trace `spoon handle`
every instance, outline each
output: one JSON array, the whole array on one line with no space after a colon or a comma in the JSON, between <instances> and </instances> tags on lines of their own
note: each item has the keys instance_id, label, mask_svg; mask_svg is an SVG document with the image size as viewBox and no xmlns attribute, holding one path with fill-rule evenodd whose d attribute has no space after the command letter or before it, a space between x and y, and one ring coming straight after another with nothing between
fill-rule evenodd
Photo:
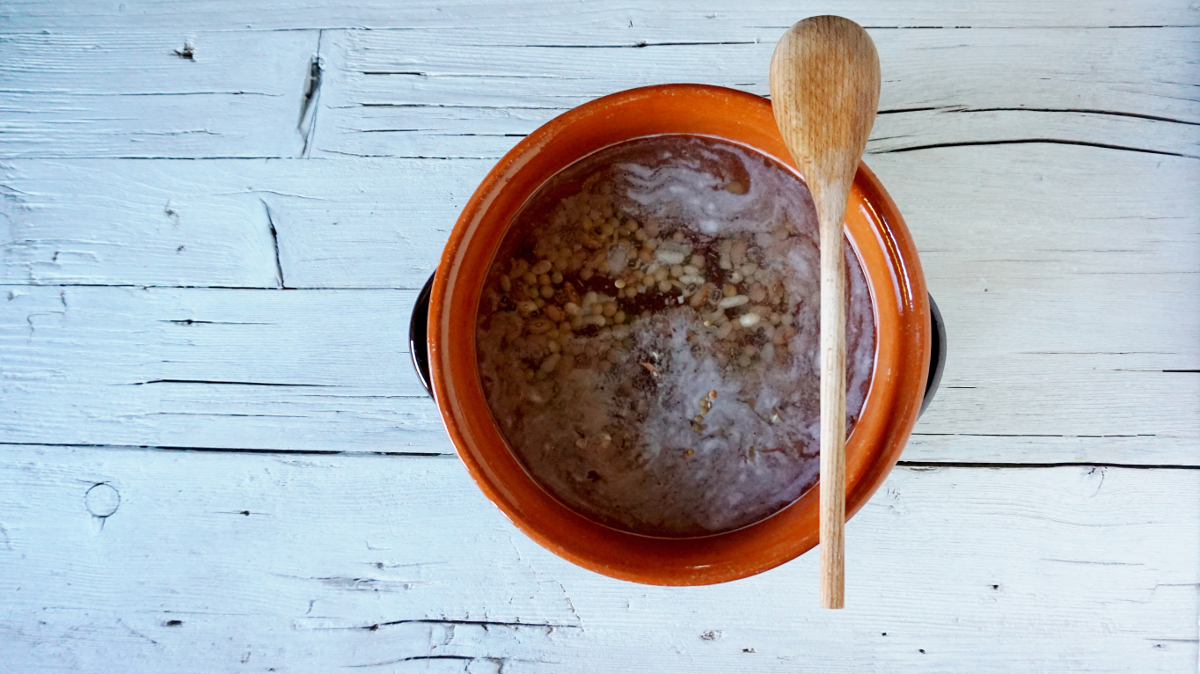
<instances>
[{"instance_id":1,"label":"spoon handle","mask_svg":"<svg viewBox=\"0 0 1200 674\"><path fill-rule=\"evenodd\" d=\"M847 199L876 115L881 84L878 54L870 37L861 26L840 16L817 16L796 23L781 38L772 56L769 79L774 113L784 141L813 196L819 221L821 282L820 303L820 545L821 605L827 608L844 607L844 532L846 508L845 413L845 389L846 275L842 240Z\"/></svg>"},{"instance_id":2,"label":"spoon handle","mask_svg":"<svg viewBox=\"0 0 1200 674\"><path fill-rule=\"evenodd\" d=\"M820 298L820 526L820 602L824 608L843 608L844 602L845 457L845 373L846 273L843 252L843 226L848 190L837 186L830 186L814 194L819 222L821 263Z\"/></svg>"}]
</instances>

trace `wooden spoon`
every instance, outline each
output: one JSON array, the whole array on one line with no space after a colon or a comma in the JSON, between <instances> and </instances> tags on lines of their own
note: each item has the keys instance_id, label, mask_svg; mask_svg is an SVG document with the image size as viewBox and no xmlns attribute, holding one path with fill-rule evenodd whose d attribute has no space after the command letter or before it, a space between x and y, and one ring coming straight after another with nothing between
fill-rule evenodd
<instances>
[{"instance_id":1,"label":"wooden spoon","mask_svg":"<svg viewBox=\"0 0 1200 674\"><path fill-rule=\"evenodd\" d=\"M816 16L796 23L779 40L770 65L770 87L775 118L788 148L812 194L819 220L821 283L820 344L820 538L821 605L826 608L844 607L845 445L845 370L846 273L843 255L843 225L849 193L876 115L880 90L880 72L877 52L869 35L858 23L836 16Z\"/></svg>"}]
</instances>

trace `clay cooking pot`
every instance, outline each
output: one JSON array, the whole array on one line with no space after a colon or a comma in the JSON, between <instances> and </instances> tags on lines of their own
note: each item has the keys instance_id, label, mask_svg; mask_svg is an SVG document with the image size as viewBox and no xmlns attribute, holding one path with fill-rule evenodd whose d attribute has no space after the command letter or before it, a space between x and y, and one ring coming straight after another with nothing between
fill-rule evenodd
<instances>
[{"instance_id":1,"label":"clay cooking pot","mask_svg":"<svg viewBox=\"0 0 1200 674\"><path fill-rule=\"evenodd\" d=\"M476 367L475 321L486 272L516 212L545 181L578 159L616 143L659 134L687 134L713 137L744 146L795 170L766 98L721 87L682 84L637 88L597 99L555 118L524 139L496 164L470 199L452 231L435 274L418 301L413 320L413 354L423 381L429 386L456 450L476 483L518 528L549 550L581 566L615 578L660 585L694 585L724 582L762 572L799 556L818 544L818 491L815 485L790 505L766 519L735 531L695 538L657 538L629 533L595 522L564 505L534 481L508 447L490 413ZM874 174L861 164L852 189L846 215L846 234L858 257L871 292L876 328L874 373L860 417L847 441L847 518L861 508L893 468L918 417L936 387L945 355L944 330L927 291L916 247L896 207Z\"/></svg>"}]
</instances>

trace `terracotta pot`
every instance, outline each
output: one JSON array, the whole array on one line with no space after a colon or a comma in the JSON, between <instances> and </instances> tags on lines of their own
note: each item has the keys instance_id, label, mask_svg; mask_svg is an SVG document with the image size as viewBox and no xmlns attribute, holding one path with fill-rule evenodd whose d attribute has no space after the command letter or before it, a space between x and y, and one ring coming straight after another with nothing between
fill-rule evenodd
<instances>
[{"instance_id":1,"label":"terracotta pot","mask_svg":"<svg viewBox=\"0 0 1200 674\"><path fill-rule=\"evenodd\" d=\"M474 338L477 309L487 270L515 214L535 190L557 172L590 153L622 141L660 134L690 134L714 137L749 147L795 170L766 99L726 88L685 84L639 88L600 98L559 116L529 135L497 163L466 205L455 225L428 291L427 353L419 341L425 316L422 302L414 313L414 361L428 357L427 377L444 423L462 461L483 492L526 534L554 553L581 566L615 578L657 585L697 585L729 581L765 571L805 553L818 543L818 491L815 485L789 506L762 521L735 531L695 538L659 538L629 533L595 522L564 505L534 481L508 447L490 413L477 370ZM847 517L861 508L886 477L900 455L944 360L944 337L931 319L931 304L915 246L897 208L870 169L862 165L856 177L846 215L846 233L856 252L871 290L877 332L874 373L862 413L847 442ZM935 340L939 357L933 362Z\"/></svg>"}]
</instances>

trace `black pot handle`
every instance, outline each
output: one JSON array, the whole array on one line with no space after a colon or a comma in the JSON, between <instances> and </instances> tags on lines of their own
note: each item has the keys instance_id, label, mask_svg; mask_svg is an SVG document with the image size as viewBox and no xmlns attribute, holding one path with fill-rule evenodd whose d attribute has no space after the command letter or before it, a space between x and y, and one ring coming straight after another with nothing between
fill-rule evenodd
<instances>
[{"instance_id":1,"label":"black pot handle","mask_svg":"<svg viewBox=\"0 0 1200 674\"><path fill-rule=\"evenodd\" d=\"M411 357L420 383L432 397L432 392L427 338L428 332L428 312L432 287L435 275L431 275L416 298L410 324L409 344Z\"/></svg>"},{"instance_id":2,"label":"black pot handle","mask_svg":"<svg viewBox=\"0 0 1200 674\"><path fill-rule=\"evenodd\" d=\"M432 395L427 344L429 303L434 276L432 274L416 298L410 324L409 345L413 364L421 384L430 395ZM922 415L931 402L938 387L944 368L946 357L946 335L945 326L938 307L930 294L929 298L932 334L932 349L927 384L920 411Z\"/></svg>"},{"instance_id":3,"label":"black pot handle","mask_svg":"<svg viewBox=\"0 0 1200 674\"><path fill-rule=\"evenodd\" d=\"M931 358L926 387L920 410L920 416L924 413L932 401L939 385L943 373L947 355L947 345L945 324L939 309L932 296L929 295L931 326Z\"/></svg>"}]
</instances>

